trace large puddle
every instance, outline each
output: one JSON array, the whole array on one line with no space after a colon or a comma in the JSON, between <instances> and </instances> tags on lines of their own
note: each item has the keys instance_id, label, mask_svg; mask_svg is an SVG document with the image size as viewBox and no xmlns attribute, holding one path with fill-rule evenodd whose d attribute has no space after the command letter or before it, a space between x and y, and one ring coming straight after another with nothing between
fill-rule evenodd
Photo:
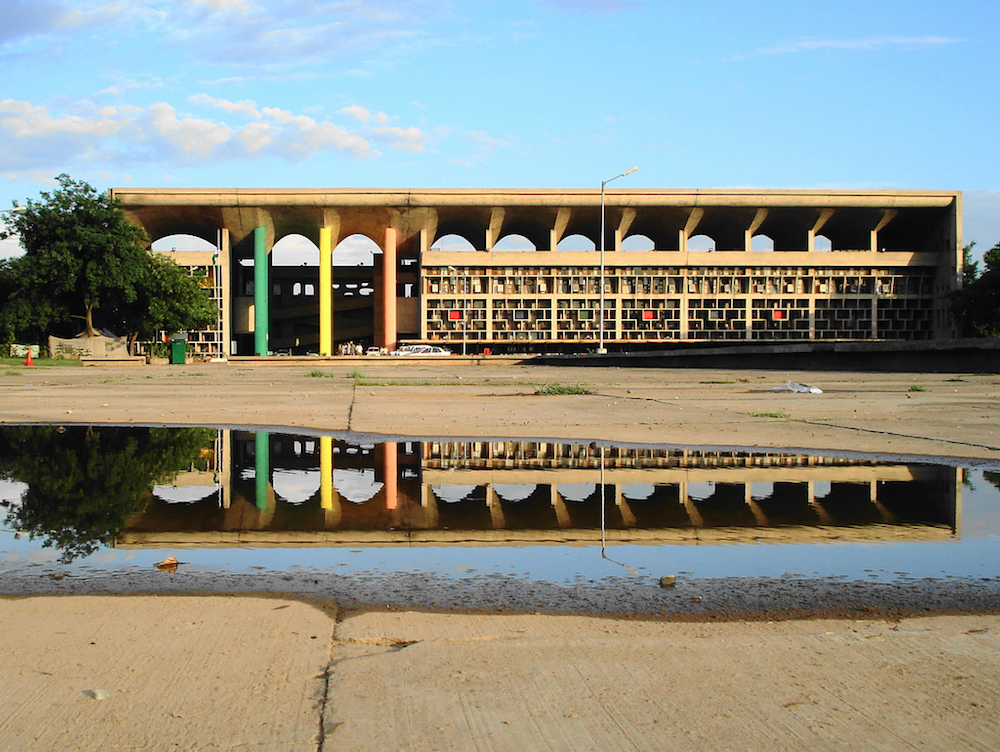
<instances>
[{"instance_id":1,"label":"large puddle","mask_svg":"<svg viewBox=\"0 0 1000 752\"><path fill-rule=\"evenodd\" d=\"M500 440L365 441L355 437L253 432L230 429L12 426L0 428L0 576L0 592L121 592L159 590L280 590L382 605L637 611L705 610L715 608L933 607L988 608L1000 606L1000 472L924 462L882 462L854 457ZM171 555L182 562L175 568L154 566ZM660 587L664 574L677 578L673 587Z\"/></svg>"}]
</instances>

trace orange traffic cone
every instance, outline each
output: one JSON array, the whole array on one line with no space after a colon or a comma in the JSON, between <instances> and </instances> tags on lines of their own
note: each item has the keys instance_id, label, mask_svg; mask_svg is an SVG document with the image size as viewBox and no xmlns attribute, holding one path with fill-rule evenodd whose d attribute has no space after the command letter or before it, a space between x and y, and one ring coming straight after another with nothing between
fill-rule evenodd
<instances>
[{"instance_id":1,"label":"orange traffic cone","mask_svg":"<svg viewBox=\"0 0 1000 752\"><path fill-rule=\"evenodd\" d=\"M27 351L27 355L26 359L23 364L25 366L34 366L30 346Z\"/></svg>"}]
</instances>

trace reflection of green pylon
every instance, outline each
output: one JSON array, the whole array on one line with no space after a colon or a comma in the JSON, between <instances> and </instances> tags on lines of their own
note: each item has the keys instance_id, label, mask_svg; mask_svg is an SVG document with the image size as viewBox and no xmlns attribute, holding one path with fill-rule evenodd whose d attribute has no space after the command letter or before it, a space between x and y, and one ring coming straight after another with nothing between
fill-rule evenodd
<instances>
[{"instance_id":1,"label":"reflection of green pylon","mask_svg":"<svg viewBox=\"0 0 1000 752\"><path fill-rule=\"evenodd\" d=\"M270 448L269 433L265 432L256 432L255 437L255 506L261 510L266 510L268 505L269 469L269 452Z\"/></svg>"}]
</instances>

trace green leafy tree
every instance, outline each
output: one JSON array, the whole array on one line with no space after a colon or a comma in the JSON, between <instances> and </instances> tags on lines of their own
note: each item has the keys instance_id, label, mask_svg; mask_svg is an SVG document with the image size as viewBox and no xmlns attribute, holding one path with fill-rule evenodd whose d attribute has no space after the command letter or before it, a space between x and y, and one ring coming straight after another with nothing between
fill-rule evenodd
<instances>
[{"instance_id":1,"label":"green leafy tree","mask_svg":"<svg viewBox=\"0 0 1000 752\"><path fill-rule=\"evenodd\" d=\"M977 242L974 241L963 247L963 285L967 286L974 282L979 275L979 262L973 258L972 253Z\"/></svg>"},{"instance_id":2,"label":"green leafy tree","mask_svg":"<svg viewBox=\"0 0 1000 752\"><path fill-rule=\"evenodd\" d=\"M952 301L952 310L964 336L1000 337L1000 243L997 244L983 255L984 269L981 274L975 275L977 264L972 271L974 277L970 282L969 263L966 264L966 281L962 290L955 294ZM971 251L971 246L966 247Z\"/></svg>"},{"instance_id":3,"label":"green leafy tree","mask_svg":"<svg viewBox=\"0 0 1000 752\"><path fill-rule=\"evenodd\" d=\"M96 334L100 328L129 336L130 343L159 329L175 331L201 328L215 322L215 309L194 278L171 260L151 251L144 230L130 223L116 199L64 174L57 177L58 189L40 194L40 200L29 200L23 211L12 213L4 237L17 235L25 253L0 268L0 335L5 331L39 340L44 333L67 336Z\"/></svg>"},{"instance_id":4,"label":"green leafy tree","mask_svg":"<svg viewBox=\"0 0 1000 752\"><path fill-rule=\"evenodd\" d=\"M160 330L175 332L209 327L217 324L218 310L202 286L205 279L204 275L192 275L168 257L161 254L150 254L148 274L134 301L129 302L121 301L107 309L109 328L127 333L131 347L135 341L149 340Z\"/></svg>"},{"instance_id":5,"label":"green leafy tree","mask_svg":"<svg viewBox=\"0 0 1000 752\"><path fill-rule=\"evenodd\" d=\"M169 482L179 472L197 463L204 449L212 446L215 430L199 428L180 429L144 428L17 426L0 429L0 476L25 483L28 487L20 501L8 505L7 524L33 539L41 537L44 546L60 549L60 561L68 562L114 544L120 538L129 518L145 509L153 484Z\"/></svg>"}]
</instances>

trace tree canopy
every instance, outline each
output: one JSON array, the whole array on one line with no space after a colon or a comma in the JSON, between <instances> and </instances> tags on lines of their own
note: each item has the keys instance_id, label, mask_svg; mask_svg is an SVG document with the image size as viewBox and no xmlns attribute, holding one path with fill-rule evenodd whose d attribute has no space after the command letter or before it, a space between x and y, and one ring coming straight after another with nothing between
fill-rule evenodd
<instances>
[{"instance_id":1,"label":"tree canopy","mask_svg":"<svg viewBox=\"0 0 1000 752\"><path fill-rule=\"evenodd\" d=\"M143 229L131 224L114 198L64 174L57 177L58 189L43 193L20 211L12 212L5 237L17 234L25 254L0 265L0 332L38 340L46 333L64 336L95 333L102 328L130 338L147 337L159 329L178 330L202 328L216 322L216 310L195 279L169 259L151 251Z\"/></svg>"},{"instance_id":2,"label":"tree canopy","mask_svg":"<svg viewBox=\"0 0 1000 752\"><path fill-rule=\"evenodd\" d=\"M967 247L964 288L953 297L952 309L963 336L1000 337L1000 241L983 256L984 270L979 274L978 264L969 263L971 247Z\"/></svg>"}]
</instances>

